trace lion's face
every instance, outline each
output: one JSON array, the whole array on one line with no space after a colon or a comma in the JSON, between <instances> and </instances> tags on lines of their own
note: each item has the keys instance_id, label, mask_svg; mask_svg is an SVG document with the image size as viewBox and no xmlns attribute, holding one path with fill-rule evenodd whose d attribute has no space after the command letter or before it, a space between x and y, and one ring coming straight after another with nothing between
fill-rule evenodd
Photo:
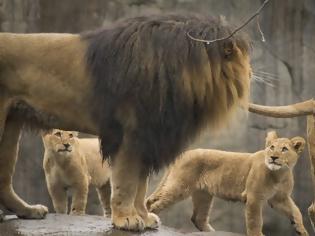
<instances>
[{"instance_id":1,"label":"lion's face","mask_svg":"<svg viewBox=\"0 0 315 236\"><path fill-rule=\"evenodd\" d=\"M50 149L49 150L59 154L59 155L70 156L70 154L74 151L75 137L77 136L77 132L69 131L65 131L57 129L53 129L52 131L47 133L43 135L43 139L44 143L46 149Z\"/></svg>"},{"instance_id":2,"label":"lion's face","mask_svg":"<svg viewBox=\"0 0 315 236\"><path fill-rule=\"evenodd\" d=\"M223 58L221 62L221 77L230 82L228 89L228 93L234 97L239 99L239 104L244 107L248 107L248 101L252 71L250 63L250 57L248 49L244 50L241 46L227 43L223 48Z\"/></svg>"},{"instance_id":3,"label":"lion's face","mask_svg":"<svg viewBox=\"0 0 315 236\"><path fill-rule=\"evenodd\" d=\"M265 163L269 170L276 171L282 168L288 168L292 169L295 165L298 159L299 155L303 150L305 145L305 140L301 137L296 137L291 139L285 138L277 138L271 139L266 141L265 156Z\"/></svg>"}]
</instances>

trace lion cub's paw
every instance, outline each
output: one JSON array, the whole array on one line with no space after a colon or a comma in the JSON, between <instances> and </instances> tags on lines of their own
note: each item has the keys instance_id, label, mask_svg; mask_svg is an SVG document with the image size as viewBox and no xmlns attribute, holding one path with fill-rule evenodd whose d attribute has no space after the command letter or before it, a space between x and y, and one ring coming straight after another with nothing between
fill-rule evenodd
<instances>
[{"instance_id":1,"label":"lion cub's paw","mask_svg":"<svg viewBox=\"0 0 315 236\"><path fill-rule=\"evenodd\" d=\"M85 211L81 211L73 210L70 212L70 215L81 216L81 215L85 215Z\"/></svg>"},{"instance_id":2,"label":"lion cub's paw","mask_svg":"<svg viewBox=\"0 0 315 236\"><path fill-rule=\"evenodd\" d=\"M113 217L112 222L113 226L118 229L132 231L143 231L145 228L145 224L142 218L138 215L128 215L130 216L118 217Z\"/></svg>"},{"instance_id":3,"label":"lion cub's paw","mask_svg":"<svg viewBox=\"0 0 315 236\"><path fill-rule=\"evenodd\" d=\"M48 212L48 208L46 206L40 205L32 205L30 206L29 206L24 214L18 214L16 215L20 218L31 219L44 219Z\"/></svg>"},{"instance_id":4,"label":"lion cub's paw","mask_svg":"<svg viewBox=\"0 0 315 236\"><path fill-rule=\"evenodd\" d=\"M156 214L152 213L148 213L148 215L146 219L145 220L145 227L151 229L157 229L160 225L161 223L159 218Z\"/></svg>"}]
</instances>

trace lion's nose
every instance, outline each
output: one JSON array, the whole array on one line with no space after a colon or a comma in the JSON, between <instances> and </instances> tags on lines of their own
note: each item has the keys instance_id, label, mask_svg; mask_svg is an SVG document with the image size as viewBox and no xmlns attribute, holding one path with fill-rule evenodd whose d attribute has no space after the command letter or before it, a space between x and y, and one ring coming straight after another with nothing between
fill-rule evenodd
<instances>
[{"instance_id":1,"label":"lion's nose","mask_svg":"<svg viewBox=\"0 0 315 236\"><path fill-rule=\"evenodd\" d=\"M68 149L70 146L70 144L66 143L67 144L63 144L66 149Z\"/></svg>"},{"instance_id":2,"label":"lion's nose","mask_svg":"<svg viewBox=\"0 0 315 236\"><path fill-rule=\"evenodd\" d=\"M278 159L280 157L274 156L269 157L274 161Z\"/></svg>"}]
</instances>

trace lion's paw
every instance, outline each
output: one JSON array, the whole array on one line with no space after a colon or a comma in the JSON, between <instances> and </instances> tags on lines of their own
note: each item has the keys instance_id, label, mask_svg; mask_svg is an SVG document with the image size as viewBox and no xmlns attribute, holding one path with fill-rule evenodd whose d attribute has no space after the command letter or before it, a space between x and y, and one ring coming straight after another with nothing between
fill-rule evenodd
<instances>
[{"instance_id":1,"label":"lion's paw","mask_svg":"<svg viewBox=\"0 0 315 236\"><path fill-rule=\"evenodd\" d=\"M145 227L151 229L157 229L160 225L161 223L159 218L156 214L152 213L148 213L148 215L146 219L145 220Z\"/></svg>"},{"instance_id":2,"label":"lion's paw","mask_svg":"<svg viewBox=\"0 0 315 236\"><path fill-rule=\"evenodd\" d=\"M130 216L118 217L113 217L112 221L114 228L131 231L143 231L145 228L145 224L142 218L138 215L128 215Z\"/></svg>"},{"instance_id":3,"label":"lion's paw","mask_svg":"<svg viewBox=\"0 0 315 236\"><path fill-rule=\"evenodd\" d=\"M26 213L22 214L18 214L17 213L18 217L28 219L44 219L48 212L48 208L46 206L40 205L32 205L27 208Z\"/></svg>"}]
</instances>

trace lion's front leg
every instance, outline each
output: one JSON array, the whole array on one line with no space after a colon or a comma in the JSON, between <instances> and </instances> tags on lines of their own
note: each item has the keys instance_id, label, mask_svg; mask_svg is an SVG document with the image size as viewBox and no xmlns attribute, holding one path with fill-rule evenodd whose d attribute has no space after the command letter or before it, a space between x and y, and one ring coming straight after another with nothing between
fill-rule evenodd
<instances>
[{"instance_id":1,"label":"lion's front leg","mask_svg":"<svg viewBox=\"0 0 315 236\"><path fill-rule=\"evenodd\" d=\"M303 236L307 236L309 235L304 226L303 222L303 218L299 209L294 202L290 196L277 196L277 195L269 201L269 203L271 207L287 216L291 221L291 222L295 229L298 234Z\"/></svg>"},{"instance_id":2,"label":"lion's front leg","mask_svg":"<svg viewBox=\"0 0 315 236\"><path fill-rule=\"evenodd\" d=\"M75 215L84 215L85 213L87 201L88 193L88 181L87 179L81 183L77 184L78 185L73 186L73 194L72 199L71 210L70 214Z\"/></svg>"},{"instance_id":3,"label":"lion's front leg","mask_svg":"<svg viewBox=\"0 0 315 236\"><path fill-rule=\"evenodd\" d=\"M246 212L245 216L246 220L247 236L263 236L262 230L263 222L262 217L262 213L263 201L262 201L257 198L254 197L256 196L247 195L246 208Z\"/></svg>"},{"instance_id":4,"label":"lion's front leg","mask_svg":"<svg viewBox=\"0 0 315 236\"><path fill-rule=\"evenodd\" d=\"M126 230L136 231L140 231L144 230L145 226L144 220L138 213L134 205L137 193L139 178L141 170L141 160L135 156L127 155L131 153L129 153L122 148L115 157L114 162L112 166L112 193L111 200L112 222L115 228Z\"/></svg>"},{"instance_id":5,"label":"lion's front leg","mask_svg":"<svg viewBox=\"0 0 315 236\"><path fill-rule=\"evenodd\" d=\"M44 218L48 211L47 207L40 205L30 205L26 203L21 199L17 196L13 189L12 184L12 178L17 158L19 138L20 136L20 131L22 124L9 119L6 123L5 129L0 144L0 204L1 204L10 211L14 212L18 217L25 218Z\"/></svg>"},{"instance_id":6,"label":"lion's front leg","mask_svg":"<svg viewBox=\"0 0 315 236\"><path fill-rule=\"evenodd\" d=\"M138 189L135 201L135 206L138 213L143 219L145 224L145 227L150 229L154 229L158 228L160 224L160 220L158 216L156 214L148 212L145 202L146 193L148 184L148 175L144 173L140 175Z\"/></svg>"}]
</instances>

